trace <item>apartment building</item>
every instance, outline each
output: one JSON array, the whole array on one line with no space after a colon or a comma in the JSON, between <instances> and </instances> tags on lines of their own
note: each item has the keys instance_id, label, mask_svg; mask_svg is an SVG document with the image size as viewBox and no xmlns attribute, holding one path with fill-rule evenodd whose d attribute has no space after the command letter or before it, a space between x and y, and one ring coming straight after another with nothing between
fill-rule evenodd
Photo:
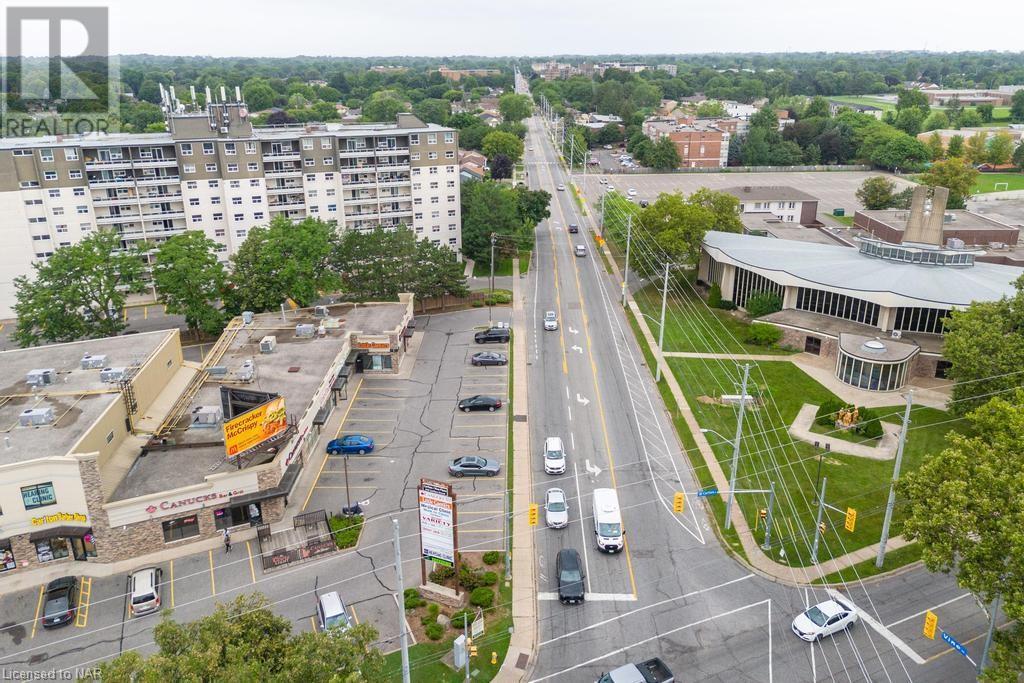
<instances>
[{"instance_id":1,"label":"apartment building","mask_svg":"<svg viewBox=\"0 0 1024 683\"><path fill-rule=\"evenodd\" d=\"M654 142L666 136L676 145L680 159L680 168L715 168L727 166L730 133L711 123L699 120L689 124L679 124L672 120L668 121L654 119L643 122L642 132Z\"/></svg>"},{"instance_id":2,"label":"apartment building","mask_svg":"<svg viewBox=\"0 0 1024 683\"><path fill-rule=\"evenodd\" d=\"M457 130L422 122L411 114L399 114L395 123L351 124L327 123L254 128L244 103L211 103L205 111L168 115L167 132L158 133L0 139L0 298L0 318L12 317L15 277L32 273L32 264L100 229L116 230L125 246L144 241L158 243L187 230L200 230L219 244L219 254L225 260L237 250L252 229L279 215L296 221L309 217L335 221L342 230L408 225L418 236L460 251L461 229Z\"/></svg>"}]
</instances>

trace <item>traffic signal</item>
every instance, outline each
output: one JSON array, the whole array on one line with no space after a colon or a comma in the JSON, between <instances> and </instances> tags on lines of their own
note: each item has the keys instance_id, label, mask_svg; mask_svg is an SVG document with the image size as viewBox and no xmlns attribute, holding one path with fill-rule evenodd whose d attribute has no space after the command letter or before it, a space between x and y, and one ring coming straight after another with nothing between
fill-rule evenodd
<instances>
[{"instance_id":1,"label":"traffic signal","mask_svg":"<svg viewBox=\"0 0 1024 683\"><path fill-rule=\"evenodd\" d=\"M538 524L539 512L539 508L538 504L530 503L528 510L528 522L529 526L535 526Z\"/></svg>"},{"instance_id":2,"label":"traffic signal","mask_svg":"<svg viewBox=\"0 0 1024 683\"><path fill-rule=\"evenodd\" d=\"M818 527L821 534L825 534L826 530L827 527L825 522L821 522Z\"/></svg>"},{"instance_id":3,"label":"traffic signal","mask_svg":"<svg viewBox=\"0 0 1024 683\"><path fill-rule=\"evenodd\" d=\"M934 641L937 624L937 615L930 610L926 611L923 631L923 635Z\"/></svg>"},{"instance_id":4,"label":"traffic signal","mask_svg":"<svg viewBox=\"0 0 1024 683\"><path fill-rule=\"evenodd\" d=\"M673 506L673 513L683 513L685 506L685 498L684 493L680 492L676 492L674 495Z\"/></svg>"},{"instance_id":5,"label":"traffic signal","mask_svg":"<svg viewBox=\"0 0 1024 683\"><path fill-rule=\"evenodd\" d=\"M857 513L855 509L851 508L847 508L844 528L849 532L853 532L855 528Z\"/></svg>"},{"instance_id":6,"label":"traffic signal","mask_svg":"<svg viewBox=\"0 0 1024 683\"><path fill-rule=\"evenodd\" d=\"M471 645L469 648L469 654L470 658L472 658L478 656L478 647L475 645Z\"/></svg>"},{"instance_id":7,"label":"traffic signal","mask_svg":"<svg viewBox=\"0 0 1024 683\"><path fill-rule=\"evenodd\" d=\"M765 520L767 516L767 510L766 508L763 508L759 509L759 517L761 520Z\"/></svg>"}]
</instances>

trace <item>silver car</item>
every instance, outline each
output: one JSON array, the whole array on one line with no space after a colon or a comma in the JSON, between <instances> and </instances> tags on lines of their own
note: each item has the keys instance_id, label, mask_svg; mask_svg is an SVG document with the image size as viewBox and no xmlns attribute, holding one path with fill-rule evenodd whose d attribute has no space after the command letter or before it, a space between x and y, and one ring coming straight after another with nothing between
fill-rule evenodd
<instances>
[{"instance_id":1,"label":"silver car","mask_svg":"<svg viewBox=\"0 0 1024 683\"><path fill-rule=\"evenodd\" d=\"M559 487L550 488L546 491L544 508L546 525L550 528L560 529L567 527L569 520L569 510L564 491Z\"/></svg>"},{"instance_id":2,"label":"silver car","mask_svg":"<svg viewBox=\"0 0 1024 683\"><path fill-rule=\"evenodd\" d=\"M558 329L558 323L557 316L555 311L547 311L544 316L544 330L549 331L554 331Z\"/></svg>"}]
</instances>

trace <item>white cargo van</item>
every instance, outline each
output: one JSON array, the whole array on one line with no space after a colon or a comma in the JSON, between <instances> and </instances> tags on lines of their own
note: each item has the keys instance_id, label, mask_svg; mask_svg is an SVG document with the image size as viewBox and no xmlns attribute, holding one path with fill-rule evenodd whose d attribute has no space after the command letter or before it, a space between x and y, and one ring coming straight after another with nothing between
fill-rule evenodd
<instances>
[{"instance_id":1,"label":"white cargo van","mask_svg":"<svg viewBox=\"0 0 1024 683\"><path fill-rule=\"evenodd\" d=\"M593 516L598 550L611 553L620 552L624 546L624 534L617 495L615 489L594 489L593 496Z\"/></svg>"}]
</instances>

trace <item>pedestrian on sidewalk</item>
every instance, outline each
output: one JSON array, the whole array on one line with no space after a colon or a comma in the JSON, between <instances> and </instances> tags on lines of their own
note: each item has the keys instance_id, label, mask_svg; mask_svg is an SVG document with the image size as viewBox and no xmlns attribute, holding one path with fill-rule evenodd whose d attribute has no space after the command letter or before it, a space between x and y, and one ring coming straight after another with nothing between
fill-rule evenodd
<instances>
[{"instance_id":1,"label":"pedestrian on sidewalk","mask_svg":"<svg viewBox=\"0 0 1024 683\"><path fill-rule=\"evenodd\" d=\"M225 552L230 554L231 550L231 539L230 534L226 529L224 533L224 538Z\"/></svg>"}]
</instances>

